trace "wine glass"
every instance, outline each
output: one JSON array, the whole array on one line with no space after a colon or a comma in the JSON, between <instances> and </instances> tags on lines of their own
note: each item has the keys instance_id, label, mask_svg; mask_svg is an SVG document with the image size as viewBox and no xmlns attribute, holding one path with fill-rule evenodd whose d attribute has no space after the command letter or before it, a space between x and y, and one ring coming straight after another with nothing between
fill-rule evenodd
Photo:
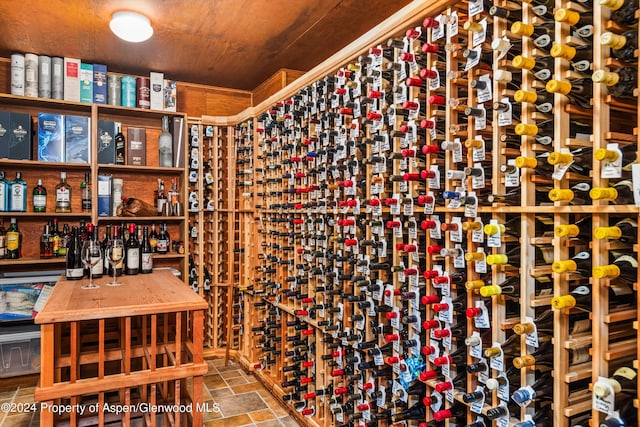
<instances>
[{"instance_id":1,"label":"wine glass","mask_svg":"<svg viewBox=\"0 0 640 427\"><path fill-rule=\"evenodd\" d=\"M89 268L89 283L80 287L83 289L95 289L100 287L92 282L92 270L95 265L101 260L103 256L100 244L99 242L91 240L86 240L83 244L81 254L82 259L83 263L88 270Z\"/></svg>"},{"instance_id":2,"label":"wine glass","mask_svg":"<svg viewBox=\"0 0 640 427\"><path fill-rule=\"evenodd\" d=\"M107 284L107 286L120 286L122 283L116 281L116 266L123 261L124 248L124 244L122 239L116 238L118 239L112 239L108 244L106 248L106 254L107 260L111 266L113 273L113 282Z\"/></svg>"}]
</instances>

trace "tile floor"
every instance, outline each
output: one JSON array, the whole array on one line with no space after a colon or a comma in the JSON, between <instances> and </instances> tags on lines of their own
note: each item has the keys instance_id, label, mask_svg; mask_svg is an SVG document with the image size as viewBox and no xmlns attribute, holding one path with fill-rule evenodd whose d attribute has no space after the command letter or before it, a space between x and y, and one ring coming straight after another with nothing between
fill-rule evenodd
<instances>
[{"instance_id":1,"label":"tile floor","mask_svg":"<svg viewBox=\"0 0 640 427\"><path fill-rule=\"evenodd\" d=\"M204 402L209 402L209 408L216 402L221 411L205 413L204 418L204 427L240 427L244 426L267 427L298 427L299 425L293 418L289 416L287 411L255 378L252 374L245 373L238 365L231 361L225 367L223 359L208 360L209 372L204 378ZM33 402L34 384L4 389L0 388L0 408L7 403L26 403ZM35 427L40 425L38 413L7 413L0 409L0 427ZM119 424L109 424L109 427L115 427Z\"/></svg>"}]
</instances>

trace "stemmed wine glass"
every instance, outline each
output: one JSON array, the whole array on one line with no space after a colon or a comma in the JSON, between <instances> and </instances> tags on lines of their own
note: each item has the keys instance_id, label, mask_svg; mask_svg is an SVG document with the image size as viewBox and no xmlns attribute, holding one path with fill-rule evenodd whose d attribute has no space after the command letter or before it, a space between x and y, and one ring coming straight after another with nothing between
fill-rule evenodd
<instances>
[{"instance_id":1,"label":"stemmed wine glass","mask_svg":"<svg viewBox=\"0 0 640 427\"><path fill-rule=\"evenodd\" d=\"M91 240L85 240L82 247L81 255L84 266L89 269L89 283L80 287L83 289L94 289L99 288L99 285L95 285L92 281L92 270L95 265L101 260L103 256L101 246L99 242Z\"/></svg>"},{"instance_id":2,"label":"stemmed wine glass","mask_svg":"<svg viewBox=\"0 0 640 427\"><path fill-rule=\"evenodd\" d=\"M113 273L113 282L107 284L107 286L120 286L122 283L116 281L116 266L121 263L123 259L124 249L124 244L122 239L116 238L118 239L112 239L108 244L106 248L106 256L108 261L111 266Z\"/></svg>"}]
</instances>

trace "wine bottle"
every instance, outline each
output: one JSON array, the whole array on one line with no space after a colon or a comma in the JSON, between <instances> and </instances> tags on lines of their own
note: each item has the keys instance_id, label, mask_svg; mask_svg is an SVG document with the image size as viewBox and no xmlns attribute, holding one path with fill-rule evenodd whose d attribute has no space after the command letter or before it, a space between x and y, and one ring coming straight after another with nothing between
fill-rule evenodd
<instances>
[{"instance_id":1,"label":"wine bottle","mask_svg":"<svg viewBox=\"0 0 640 427\"><path fill-rule=\"evenodd\" d=\"M125 244L125 260L124 275L135 275L139 273L140 257L140 246L139 242L137 238L136 227L134 223L130 223L128 227L129 231L129 236Z\"/></svg>"},{"instance_id":2,"label":"wine bottle","mask_svg":"<svg viewBox=\"0 0 640 427\"><path fill-rule=\"evenodd\" d=\"M91 269L93 278L99 278L103 276L104 272L104 257L100 257L100 258L96 263ZM98 228L100 228L96 225L94 225L90 237L90 239L96 243L96 244L100 244L98 237ZM93 264L93 259L92 262Z\"/></svg>"},{"instance_id":3,"label":"wine bottle","mask_svg":"<svg viewBox=\"0 0 640 427\"><path fill-rule=\"evenodd\" d=\"M609 94L614 97L627 98L634 98L634 91L638 86L636 70L630 67L619 67L616 71L612 72L604 70L597 70L592 75L592 79L595 83L606 84Z\"/></svg>"},{"instance_id":4,"label":"wine bottle","mask_svg":"<svg viewBox=\"0 0 640 427\"><path fill-rule=\"evenodd\" d=\"M169 234L167 230L167 224L163 223L160 230L157 240L157 245L156 252L160 254L164 254L169 253L170 245L170 238Z\"/></svg>"},{"instance_id":5,"label":"wine bottle","mask_svg":"<svg viewBox=\"0 0 640 427\"><path fill-rule=\"evenodd\" d=\"M634 204L633 183L629 180L624 180L616 183L611 187L606 188L600 187L591 189L589 193L590 197L594 200L598 200L609 201L617 205L621 205Z\"/></svg>"},{"instance_id":6,"label":"wine bottle","mask_svg":"<svg viewBox=\"0 0 640 427\"><path fill-rule=\"evenodd\" d=\"M629 30L620 35L609 32L603 33L600 38L600 43L611 48L611 56L624 62L635 62L634 53L638 45L638 32L634 30Z\"/></svg>"},{"instance_id":7,"label":"wine bottle","mask_svg":"<svg viewBox=\"0 0 640 427\"><path fill-rule=\"evenodd\" d=\"M620 278L634 284L637 280L638 260L633 256L625 254L616 257L612 264L595 267L593 269L593 276L599 279L610 278ZM610 255L615 256L613 251Z\"/></svg>"},{"instance_id":8,"label":"wine bottle","mask_svg":"<svg viewBox=\"0 0 640 427\"><path fill-rule=\"evenodd\" d=\"M518 389L512 393L512 398L515 402L520 404L532 399L541 400L539 399L549 400L553 400L553 382L550 374L545 373L533 383L530 387L523 387Z\"/></svg>"},{"instance_id":9,"label":"wine bottle","mask_svg":"<svg viewBox=\"0 0 640 427\"><path fill-rule=\"evenodd\" d=\"M146 225L143 228L143 237L140 249L141 256L140 257L140 272L143 274L147 274L152 272L153 268L152 250L149 239L149 229Z\"/></svg>"},{"instance_id":10,"label":"wine bottle","mask_svg":"<svg viewBox=\"0 0 640 427\"><path fill-rule=\"evenodd\" d=\"M630 218L624 218L613 225L609 227L597 227L594 231L594 238L601 240L607 239L618 240L622 243L627 244L635 244L637 241L638 229L638 225L636 221Z\"/></svg>"},{"instance_id":11,"label":"wine bottle","mask_svg":"<svg viewBox=\"0 0 640 427\"><path fill-rule=\"evenodd\" d=\"M592 109L593 107L590 102L592 97L592 81L585 79L578 79L573 81L559 80L549 80L546 85L546 90L551 93L555 93L565 95L571 103L578 105L583 108L588 109Z\"/></svg>"},{"instance_id":12,"label":"wine bottle","mask_svg":"<svg viewBox=\"0 0 640 427\"><path fill-rule=\"evenodd\" d=\"M637 394L637 373L633 368L625 367L621 367L616 370L612 376L607 379L607 381L616 394L623 393L633 395ZM607 396L609 392L609 388L605 387L599 382L593 386L593 392L596 397L603 398Z\"/></svg>"},{"instance_id":13,"label":"wine bottle","mask_svg":"<svg viewBox=\"0 0 640 427\"><path fill-rule=\"evenodd\" d=\"M547 309L535 318L533 322L524 322L514 325L513 330L515 334L520 335L529 334L533 333L535 323L535 330L540 332L545 331L552 335L553 333L553 310Z\"/></svg>"},{"instance_id":14,"label":"wine bottle","mask_svg":"<svg viewBox=\"0 0 640 427\"><path fill-rule=\"evenodd\" d=\"M65 275L67 280L79 280L83 278L84 274L82 259L82 244L78 230L78 227L74 226L72 229L72 235L67 252L66 261L66 271Z\"/></svg>"},{"instance_id":15,"label":"wine bottle","mask_svg":"<svg viewBox=\"0 0 640 427\"><path fill-rule=\"evenodd\" d=\"M533 353L522 356L516 357L513 360L513 365L518 369L535 365L553 365L553 353L551 350L551 343L552 342L548 341L543 344L535 351Z\"/></svg>"},{"instance_id":16,"label":"wine bottle","mask_svg":"<svg viewBox=\"0 0 640 427\"><path fill-rule=\"evenodd\" d=\"M110 264L108 261L107 253L107 249L112 239L112 224L107 224L105 228L105 235L103 240L101 243L101 247L103 251L103 275L112 275Z\"/></svg>"},{"instance_id":17,"label":"wine bottle","mask_svg":"<svg viewBox=\"0 0 640 427\"><path fill-rule=\"evenodd\" d=\"M575 222L575 224L563 224L556 226L554 230L554 234L559 237L566 238L575 238L588 241L591 239L591 216L586 216Z\"/></svg>"},{"instance_id":18,"label":"wine bottle","mask_svg":"<svg viewBox=\"0 0 640 427\"><path fill-rule=\"evenodd\" d=\"M589 277L591 270L591 257L590 252L584 251L576 254L569 260L554 261L552 265L552 271L556 273L575 273L580 274L586 277Z\"/></svg>"},{"instance_id":19,"label":"wine bottle","mask_svg":"<svg viewBox=\"0 0 640 427\"><path fill-rule=\"evenodd\" d=\"M581 182L572 186L570 189L563 189L555 188L548 192L549 199L553 202L568 202L572 205L582 205L589 204L589 200L588 196L591 188L589 184L585 182Z\"/></svg>"},{"instance_id":20,"label":"wine bottle","mask_svg":"<svg viewBox=\"0 0 640 427\"><path fill-rule=\"evenodd\" d=\"M623 26L631 26L637 23L635 13L638 8L638 0L600 0L600 5L605 7L611 9L611 20Z\"/></svg>"}]
</instances>

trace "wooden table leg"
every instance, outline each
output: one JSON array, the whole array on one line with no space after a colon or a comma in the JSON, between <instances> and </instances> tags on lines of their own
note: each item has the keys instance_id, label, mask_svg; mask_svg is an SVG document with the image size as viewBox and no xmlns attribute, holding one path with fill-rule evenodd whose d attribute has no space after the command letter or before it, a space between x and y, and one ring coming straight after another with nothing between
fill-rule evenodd
<instances>
[{"instance_id":1,"label":"wooden table leg","mask_svg":"<svg viewBox=\"0 0 640 427\"><path fill-rule=\"evenodd\" d=\"M193 356L194 364L203 363L203 341L204 339L203 332L204 310L197 310L192 313L192 330ZM200 406L202 404L203 396L203 376L200 375L193 378L193 394L192 399L194 408L193 409L193 427L199 427L203 425L203 415Z\"/></svg>"},{"instance_id":2,"label":"wooden table leg","mask_svg":"<svg viewBox=\"0 0 640 427\"><path fill-rule=\"evenodd\" d=\"M40 385L41 388L53 387L54 375L54 346L54 324L43 324L41 327L41 362ZM41 410L40 417L40 424L43 426L53 426L53 413L47 409ZM42 402L49 407L55 402L52 401Z\"/></svg>"}]
</instances>

